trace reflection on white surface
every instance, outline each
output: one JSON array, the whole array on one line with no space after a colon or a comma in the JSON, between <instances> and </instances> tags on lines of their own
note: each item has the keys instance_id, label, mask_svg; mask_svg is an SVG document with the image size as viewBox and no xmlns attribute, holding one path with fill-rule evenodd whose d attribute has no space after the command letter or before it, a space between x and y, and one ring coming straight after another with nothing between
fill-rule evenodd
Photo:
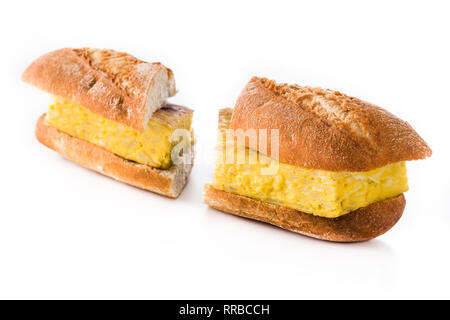
<instances>
[{"instance_id":1,"label":"reflection on white surface","mask_svg":"<svg viewBox=\"0 0 450 320\"><path fill-rule=\"evenodd\" d=\"M366 296L365 287L374 290L385 290L392 286L396 273L396 258L393 249L382 240L375 239L367 242L355 243L335 243L314 239L275 227L264 223L227 214L208 207L205 214L207 218L205 224L213 225L208 234L209 241L214 241L218 254L222 251L238 253L240 262L231 267L237 268L242 267L240 272L247 275L251 279L258 275L264 278L264 273L274 272L280 283L287 283L299 286L298 297L317 296L323 295L327 296L348 295L344 292L353 289L352 297ZM219 265L227 264L226 257L222 262L223 254L211 255ZM308 292L304 292L301 288L308 288ZM271 260L270 266L264 261ZM244 267L252 264L253 268Z\"/></svg>"}]
</instances>

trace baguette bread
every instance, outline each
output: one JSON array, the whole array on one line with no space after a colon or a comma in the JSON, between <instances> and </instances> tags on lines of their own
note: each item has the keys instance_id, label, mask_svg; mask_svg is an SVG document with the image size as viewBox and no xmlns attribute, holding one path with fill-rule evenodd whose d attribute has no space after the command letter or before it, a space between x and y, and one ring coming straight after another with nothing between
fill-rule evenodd
<instances>
[{"instance_id":1,"label":"baguette bread","mask_svg":"<svg viewBox=\"0 0 450 320\"><path fill-rule=\"evenodd\" d=\"M297 85L278 84L273 81L263 78L253 77L243 90L237 101L233 112L230 129L279 129L279 161L306 168L334 171L366 171L381 167L394 162L422 159L431 156L432 151L425 142L413 129L410 125L380 107L334 91L317 88L302 87ZM270 156L271 140L268 134L267 150L257 150ZM247 147L250 140L246 139Z\"/></svg>"},{"instance_id":2,"label":"baguette bread","mask_svg":"<svg viewBox=\"0 0 450 320\"><path fill-rule=\"evenodd\" d=\"M319 239L337 242L356 242L369 240L379 236L391 229L401 217L406 203L403 193L393 198L371 204L371 205L361 208L337 218L325 218L306 213L289 208L267 203L243 196L219 190L207 184L204 189L204 202L213 208L236 215L264 222L298 233L311 237Z\"/></svg>"},{"instance_id":3,"label":"baguette bread","mask_svg":"<svg viewBox=\"0 0 450 320\"><path fill-rule=\"evenodd\" d=\"M51 126L46 123L44 114L39 119L37 123L35 133L38 140L43 144L59 153L70 160L82 166L117 180L131 185L140 188L173 198L177 198L185 186L193 165L193 150L191 153L191 159L187 163L179 164L174 164L167 170L154 168L124 159L96 145L71 136Z\"/></svg>"},{"instance_id":4,"label":"baguette bread","mask_svg":"<svg viewBox=\"0 0 450 320\"><path fill-rule=\"evenodd\" d=\"M24 81L52 94L74 101L93 112L99 114L108 119L122 123L138 130L143 130L152 114L163 105L165 100L176 93L175 82L172 71L159 63L148 63L137 59L129 54L108 50L103 50L87 48L77 49L65 48L48 53L35 60L25 71L22 76Z\"/></svg>"}]
</instances>

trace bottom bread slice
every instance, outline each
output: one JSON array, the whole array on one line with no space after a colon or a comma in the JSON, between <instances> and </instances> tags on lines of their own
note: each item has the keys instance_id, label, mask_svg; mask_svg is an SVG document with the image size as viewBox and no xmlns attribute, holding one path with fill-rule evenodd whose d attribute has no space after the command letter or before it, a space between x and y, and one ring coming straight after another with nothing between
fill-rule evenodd
<instances>
[{"instance_id":1,"label":"bottom bread slice","mask_svg":"<svg viewBox=\"0 0 450 320\"><path fill-rule=\"evenodd\" d=\"M214 208L225 212L252 219L265 222L291 231L315 238L325 240L339 242L354 242L370 240L384 233L393 227L402 215L406 203L403 193L397 196L383 201L377 202L365 207L356 210L337 218L325 218L306 213L289 208L267 203L247 197L216 189L212 186L207 184L205 187L204 202Z\"/></svg>"},{"instance_id":2,"label":"bottom bread slice","mask_svg":"<svg viewBox=\"0 0 450 320\"><path fill-rule=\"evenodd\" d=\"M178 197L186 183L193 165L193 152L191 152L191 158L189 162L172 166L166 170L154 168L124 159L98 146L71 136L47 124L45 120L45 113L39 119L37 123L35 133L38 140L43 144L59 153L70 160L82 166L117 180L131 185L140 188L173 198Z\"/></svg>"}]
</instances>

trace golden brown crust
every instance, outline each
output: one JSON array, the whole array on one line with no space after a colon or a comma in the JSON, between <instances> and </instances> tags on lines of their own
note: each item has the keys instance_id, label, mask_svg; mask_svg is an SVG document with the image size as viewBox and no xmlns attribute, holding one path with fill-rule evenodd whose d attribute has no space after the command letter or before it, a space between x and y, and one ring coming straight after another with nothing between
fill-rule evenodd
<instances>
[{"instance_id":1,"label":"golden brown crust","mask_svg":"<svg viewBox=\"0 0 450 320\"><path fill-rule=\"evenodd\" d=\"M431 155L432 151L421 137L414 131L410 125L380 107L340 93L318 88L301 87L297 85L277 84L273 81L263 78L253 77L245 87L237 101L234 109L230 129L278 129L280 145L279 150L279 161L303 167L333 171L365 171L381 167L394 162L422 159ZM270 154L271 143L269 134L266 154Z\"/></svg>"},{"instance_id":2,"label":"golden brown crust","mask_svg":"<svg viewBox=\"0 0 450 320\"><path fill-rule=\"evenodd\" d=\"M149 93L152 88L158 89L166 96L173 96L176 90L172 71L159 63L149 63L139 60L128 54L109 50L102 50L86 48L80 49L65 48L48 53L35 60L25 71L22 76L23 80L52 94L71 100L108 119L123 123L138 130L142 130L153 112L161 106L157 100L153 106ZM162 82L161 86L155 82Z\"/></svg>"},{"instance_id":3,"label":"golden brown crust","mask_svg":"<svg viewBox=\"0 0 450 320\"><path fill-rule=\"evenodd\" d=\"M73 137L56 129L45 122L45 114L39 118L36 127L36 137L41 143L54 150L70 160L82 166L125 183L166 196L173 198L178 197L185 185L192 168L193 159L187 164L172 165L171 169L163 170L154 168L126 160L100 147L90 143Z\"/></svg>"},{"instance_id":4,"label":"golden brown crust","mask_svg":"<svg viewBox=\"0 0 450 320\"><path fill-rule=\"evenodd\" d=\"M354 242L370 240L383 234L393 227L402 215L406 203L403 193L393 198L374 203L366 207L359 209L337 218L324 218L301 212L293 209L267 203L239 195L216 189L210 185L205 185L205 192L204 199L205 203L214 208L225 212L252 219L264 222L298 233L315 238L325 240L339 242Z\"/></svg>"}]
</instances>

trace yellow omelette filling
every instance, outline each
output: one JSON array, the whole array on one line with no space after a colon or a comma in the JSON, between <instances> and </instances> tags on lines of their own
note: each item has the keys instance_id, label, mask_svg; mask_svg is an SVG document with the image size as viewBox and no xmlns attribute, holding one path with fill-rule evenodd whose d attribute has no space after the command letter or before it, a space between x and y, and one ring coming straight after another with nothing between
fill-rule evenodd
<instances>
[{"instance_id":1,"label":"yellow omelette filling","mask_svg":"<svg viewBox=\"0 0 450 320\"><path fill-rule=\"evenodd\" d=\"M217 151L213 186L218 189L275 204L291 208L322 217L333 218L338 217L375 202L396 196L408 190L405 162L394 163L380 168L365 172L336 172L298 167L279 162L256 151L242 147L233 147L232 141L227 141L224 130L228 128L231 114L222 118L219 128L219 142Z\"/></svg>"},{"instance_id":2,"label":"yellow omelette filling","mask_svg":"<svg viewBox=\"0 0 450 320\"><path fill-rule=\"evenodd\" d=\"M71 101L53 96L52 102L47 113L46 120L52 126L72 136L97 145L126 159L157 168L168 169L171 165L171 150L175 144L170 138L175 129L183 129L190 130L192 118L192 112L180 107L180 109L170 107L161 109L155 112L143 131L139 131L120 123L106 119Z\"/></svg>"}]
</instances>

